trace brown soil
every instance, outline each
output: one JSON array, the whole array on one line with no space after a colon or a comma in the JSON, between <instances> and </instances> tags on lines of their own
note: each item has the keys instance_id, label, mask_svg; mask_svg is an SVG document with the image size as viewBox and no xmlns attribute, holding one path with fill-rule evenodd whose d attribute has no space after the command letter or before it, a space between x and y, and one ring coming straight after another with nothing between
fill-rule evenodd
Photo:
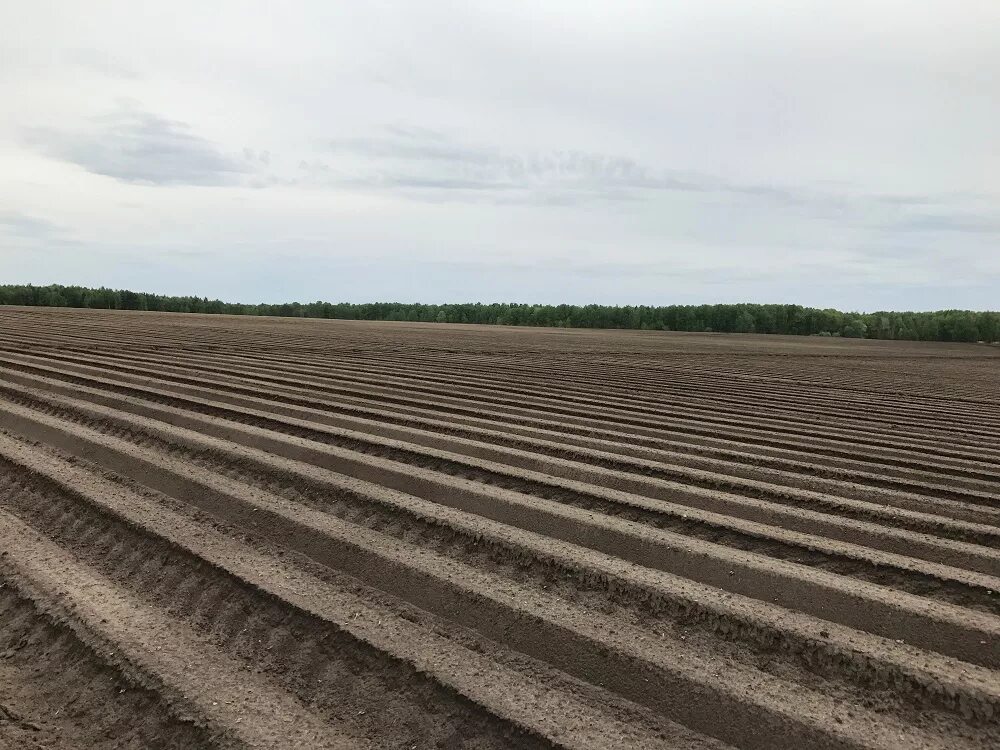
<instances>
[{"instance_id":1,"label":"brown soil","mask_svg":"<svg viewBox=\"0 0 1000 750\"><path fill-rule=\"evenodd\" d=\"M794 338L320 321L0 307L0 749L85 747L686 748L980 748L1000 744L1000 350L982 346Z\"/></svg>"}]
</instances>

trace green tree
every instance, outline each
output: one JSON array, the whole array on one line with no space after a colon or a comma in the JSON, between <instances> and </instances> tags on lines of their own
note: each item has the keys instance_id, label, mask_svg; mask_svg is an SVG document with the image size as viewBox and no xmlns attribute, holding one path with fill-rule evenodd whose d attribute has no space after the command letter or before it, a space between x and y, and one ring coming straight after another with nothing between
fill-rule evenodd
<instances>
[{"instance_id":1,"label":"green tree","mask_svg":"<svg viewBox=\"0 0 1000 750\"><path fill-rule=\"evenodd\" d=\"M753 333L757 329L753 315L748 310L742 310L737 315L735 321L733 331L741 333Z\"/></svg>"},{"instance_id":2,"label":"green tree","mask_svg":"<svg viewBox=\"0 0 1000 750\"><path fill-rule=\"evenodd\" d=\"M864 338L867 334L867 326L862 320L855 318L846 323L846 324L842 330L842 334L844 337L855 338Z\"/></svg>"}]
</instances>

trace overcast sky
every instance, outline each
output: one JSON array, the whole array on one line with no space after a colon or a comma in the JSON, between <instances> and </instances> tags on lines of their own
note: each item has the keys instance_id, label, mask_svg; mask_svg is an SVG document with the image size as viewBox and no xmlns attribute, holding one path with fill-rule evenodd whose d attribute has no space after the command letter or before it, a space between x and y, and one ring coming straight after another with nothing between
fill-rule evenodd
<instances>
[{"instance_id":1,"label":"overcast sky","mask_svg":"<svg viewBox=\"0 0 1000 750\"><path fill-rule=\"evenodd\" d=\"M995 0L873 0L738 2L435 2L50 2L0 3L0 281L100 285L246 301L339 300L589 302L612 303L788 302L853 309L1000 308L1000 3Z\"/></svg>"}]
</instances>

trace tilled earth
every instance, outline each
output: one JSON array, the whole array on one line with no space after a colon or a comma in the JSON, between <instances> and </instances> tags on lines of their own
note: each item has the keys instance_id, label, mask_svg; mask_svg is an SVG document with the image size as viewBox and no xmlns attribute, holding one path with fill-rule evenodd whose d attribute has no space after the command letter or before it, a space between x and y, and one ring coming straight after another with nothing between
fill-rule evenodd
<instances>
[{"instance_id":1,"label":"tilled earth","mask_svg":"<svg viewBox=\"0 0 1000 750\"><path fill-rule=\"evenodd\" d=\"M1000 351L990 346L625 331L587 331L229 317L0 307L0 748L138 747L401 748L983 748L1000 746Z\"/></svg>"}]
</instances>

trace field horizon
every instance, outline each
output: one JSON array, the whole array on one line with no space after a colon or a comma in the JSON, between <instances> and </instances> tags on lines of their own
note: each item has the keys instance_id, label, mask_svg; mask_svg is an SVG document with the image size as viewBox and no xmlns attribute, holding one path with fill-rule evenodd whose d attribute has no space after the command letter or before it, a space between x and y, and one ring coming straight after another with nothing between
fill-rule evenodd
<instances>
[{"instance_id":1,"label":"field horizon","mask_svg":"<svg viewBox=\"0 0 1000 750\"><path fill-rule=\"evenodd\" d=\"M363 303L298 302L245 304L193 296L174 296L117 289L54 285L45 286L0 284L0 305L102 309L309 318L542 327L737 333L926 341L1000 342L1000 312L967 310L846 312L829 308L813 308L795 304L726 303L693 305L590 305L473 302L436 304L385 302Z\"/></svg>"},{"instance_id":2,"label":"field horizon","mask_svg":"<svg viewBox=\"0 0 1000 750\"><path fill-rule=\"evenodd\" d=\"M369 320L313 317L289 315L250 315L238 313L216 313L134 310L109 310L98 308L59 307L0 304L0 310L39 311L90 313L113 313L125 315L204 318L243 321L260 318L288 323L299 322L306 324L357 324L423 331L440 329L469 331L484 330L507 331L514 335L542 334L546 332L587 335L591 334L680 337L692 340L704 337L708 340L729 339L768 342L776 347L782 340L790 346L804 348L839 347L838 352L856 345L861 347L927 345L928 351L951 348L976 351L994 350L1000 342L886 339L856 338L833 336L722 331L697 331L550 326L423 321L403 321L387 319Z\"/></svg>"}]
</instances>

